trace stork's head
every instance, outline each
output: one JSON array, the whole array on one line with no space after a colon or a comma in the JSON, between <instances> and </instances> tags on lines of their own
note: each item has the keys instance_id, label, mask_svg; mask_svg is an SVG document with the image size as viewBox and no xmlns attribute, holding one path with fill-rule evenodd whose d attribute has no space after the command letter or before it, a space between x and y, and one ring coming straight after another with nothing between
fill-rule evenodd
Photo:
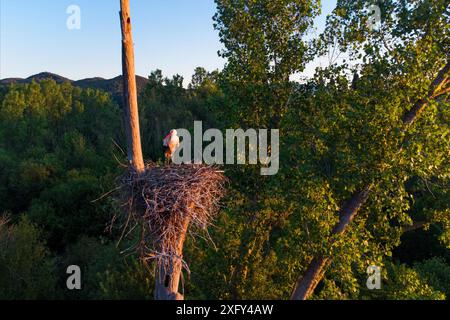
<instances>
[{"instance_id":1,"label":"stork's head","mask_svg":"<svg viewBox=\"0 0 450 320\"><path fill-rule=\"evenodd\" d=\"M166 140L167 141L173 136L177 136L177 131L174 129L172 129L169 133L163 140L166 144Z\"/></svg>"}]
</instances>

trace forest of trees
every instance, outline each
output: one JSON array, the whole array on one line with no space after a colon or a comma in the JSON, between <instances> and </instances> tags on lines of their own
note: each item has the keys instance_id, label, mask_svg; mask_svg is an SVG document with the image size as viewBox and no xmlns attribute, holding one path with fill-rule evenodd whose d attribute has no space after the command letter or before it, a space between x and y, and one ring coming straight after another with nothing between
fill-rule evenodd
<instances>
[{"instance_id":1,"label":"forest of trees","mask_svg":"<svg viewBox=\"0 0 450 320\"><path fill-rule=\"evenodd\" d=\"M139 96L139 110L143 153L146 160L163 163L162 138L173 128L192 128L195 120L202 120L204 128L280 128L280 170L276 176L260 176L259 166L224 166L229 179L228 192L217 220L209 232L214 243L200 238L188 238L183 252L191 272L184 285L185 299L289 299L295 288L305 287L306 299L450 299L449 99L450 5L444 0L380 1L383 20L376 30L367 25L366 0L339 0L336 8L328 18L325 32L313 39L304 40L320 10L320 0L274 0L268 1L216 0L217 12L213 19L224 47L220 53L228 62L223 70L210 72L199 66L186 88L182 76L165 77L160 69L150 73L148 84ZM108 192L114 189L126 161L126 145L121 106L106 92L43 80L26 84L0 86L0 299L153 299L154 285L153 266L121 252L134 235L119 242L120 230L110 221L118 209ZM342 52L347 58L317 70L313 77L297 82L290 77L303 71L306 64L333 51ZM79 265L83 271L83 290L66 290L66 266ZM382 267L382 290L367 290L367 267L372 265ZM305 274L311 275L313 280L310 284Z\"/></svg>"}]
</instances>

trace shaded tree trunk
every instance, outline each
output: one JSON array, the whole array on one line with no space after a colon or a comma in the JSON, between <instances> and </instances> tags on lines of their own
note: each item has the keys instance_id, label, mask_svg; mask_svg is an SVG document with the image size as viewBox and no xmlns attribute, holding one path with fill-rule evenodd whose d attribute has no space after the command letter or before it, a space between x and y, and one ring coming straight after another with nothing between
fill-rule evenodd
<instances>
[{"instance_id":1,"label":"shaded tree trunk","mask_svg":"<svg viewBox=\"0 0 450 320\"><path fill-rule=\"evenodd\" d=\"M184 296L178 293L180 281L182 274L183 264L182 266L183 253L183 249L184 243L186 236L189 223L189 219L185 219L183 222L183 226L182 231L178 240L177 248L176 257L170 257L170 261L166 269L162 266L157 267L157 270L155 278L155 300L184 300Z\"/></svg>"},{"instance_id":2,"label":"shaded tree trunk","mask_svg":"<svg viewBox=\"0 0 450 320\"><path fill-rule=\"evenodd\" d=\"M304 274L298 280L291 296L291 300L305 300L309 298L322 279L327 268L331 261L331 257L322 257L320 256L313 259L310 263ZM427 97L417 101L410 110L405 113L403 117L403 130L406 130L417 118L427 105L428 101L437 97L448 90L447 86L449 82L448 75L450 67L450 61L442 68L437 76L431 84ZM340 219L332 231L332 235L338 235L344 233L357 214L359 210L366 202L370 194L371 186L367 186L361 191L354 194L340 212Z\"/></svg>"},{"instance_id":3,"label":"shaded tree trunk","mask_svg":"<svg viewBox=\"0 0 450 320\"><path fill-rule=\"evenodd\" d=\"M312 260L305 273L298 281L291 297L292 300L305 300L311 295L323 277L327 267L332 260L328 257L318 256ZM358 211L367 200L370 193L370 187L366 187L363 191L355 193L352 197L340 212L340 220L333 229L332 234L340 234L344 233L347 227L355 217Z\"/></svg>"}]
</instances>

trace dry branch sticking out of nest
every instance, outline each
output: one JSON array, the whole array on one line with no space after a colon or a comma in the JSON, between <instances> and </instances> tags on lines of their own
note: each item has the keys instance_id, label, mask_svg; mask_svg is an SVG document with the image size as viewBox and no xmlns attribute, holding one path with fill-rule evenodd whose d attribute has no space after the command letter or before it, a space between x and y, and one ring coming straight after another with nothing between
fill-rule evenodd
<instances>
[{"instance_id":1,"label":"dry branch sticking out of nest","mask_svg":"<svg viewBox=\"0 0 450 320\"><path fill-rule=\"evenodd\" d=\"M130 168L121 178L118 199L124 208L123 225L123 235L127 235L138 227L140 228L141 238L139 243L133 248L145 259L155 259L159 266L168 267L170 259L175 257L181 259L182 247L189 223L191 227L191 233L200 230L207 231L219 209L219 202L225 194L226 179L222 172L216 167L201 165L174 165L159 167L150 163L143 174L138 174Z\"/></svg>"}]
</instances>

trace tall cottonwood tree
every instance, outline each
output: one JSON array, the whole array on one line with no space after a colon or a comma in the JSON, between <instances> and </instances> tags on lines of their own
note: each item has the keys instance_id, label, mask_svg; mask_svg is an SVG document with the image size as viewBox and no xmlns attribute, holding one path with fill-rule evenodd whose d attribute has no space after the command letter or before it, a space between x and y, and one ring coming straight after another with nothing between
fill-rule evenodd
<instances>
[{"instance_id":1,"label":"tall cottonwood tree","mask_svg":"<svg viewBox=\"0 0 450 320\"><path fill-rule=\"evenodd\" d=\"M329 256L317 256L312 260L302 277L300 277L296 285L291 298L297 300L302 300L310 297L319 283L322 279L326 270L333 258ZM409 110L403 115L403 130L406 130L413 122L417 120L428 104L434 100L444 92L442 86L448 82L448 76L450 68L450 64L448 62L440 71L436 77L432 82L428 94L423 98L417 100ZM354 219L360 209L367 201L373 188L373 185L367 185L361 190L354 193L349 200L348 199L339 212L339 221L334 227L331 232L331 236L338 236L342 234L349 228L351 223ZM423 228L424 222L417 222ZM330 248L333 244L330 241ZM415 228L413 226L407 228Z\"/></svg>"},{"instance_id":2,"label":"tall cottonwood tree","mask_svg":"<svg viewBox=\"0 0 450 320\"><path fill-rule=\"evenodd\" d=\"M289 79L292 75L303 70L310 57L307 51L307 45L303 38L312 26L314 17L320 12L319 1L285 0L266 1L262 0L216 0L217 10L214 21L225 48L220 55L228 60L221 76L221 87L226 98L226 103L217 113L222 116L224 128L257 128L280 129L283 135L282 122L287 112L290 98L294 88ZM233 181L233 197L227 206L234 221L227 227L236 229L230 233L230 237L239 237L237 249L230 253L229 265L231 276L230 282L233 288L229 297L236 299L261 297L253 290L250 279L255 278L263 282L265 275L257 274L261 270L271 270L262 266L273 262L266 255L264 248L273 231L279 227L289 213L276 200L280 191L277 184L272 183L273 179L261 177L258 168L251 166L238 166L227 171Z\"/></svg>"},{"instance_id":3,"label":"tall cottonwood tree","mask_svg":"<svg viewBox=\"0 0 450 320\"><path fill-rule=\"evenodd\" d=\"M386 1L391 9L403 14L402 19L390 19L379 31L366 28L368 3L361 1L339 1L334 14L329 20L327 31L311 49L320 54L332 45L339 44L338 50L349 54L349 58L359 65L354 82L349 81L356 69L344 62L319 71L314 78L304 84L295 84L272 75L274 63L269 60L270 42L266 43L265 21L268 25L284 25L267 13L265 1L218 1L216 24L226 49L223 53L229 62L222 75L222 88L229 103L221 111L229 126L270 127L278 122L281 132L281 167L278 175L265 180L249 168L232 169L233 199L227 209L225 233L215 236L230 245L224 253L229 259L228 271L219 268L218 275L224 274L233 291L220 297L230 298L278 298L290 296L298 273L304 273L314 257L332 257L332 269L320 268L318 280L327 272L321 294L327 297L358 297L367 266L373 264L383 267L395 247L399 245L402 233L417 222L437 223L448 229L448 216L445 204L447 195L441 186L447 175L444 164L446 150L439 138L446 133L445 91L438 90L436 99L427 99L431 83L446 64L446 32L446 12L442 1L418 1L406 10L400 1ZM418 208L416 196L410 186L416 177L429 181L440 181L431 187L434 195L441 194L442 198L426 208ZM416 102L424 98L428 101L419 121L404 131L403 118ZM357 217L344 234L340 230L350 222L345 212L353 212L359 208ZM281 13L290 1L273 4ZM299 50L298 60L308 61L309 57ZM289 24L288 15L280 14L279 18ZM278 32L289 32L289 28L279 28ZM333 24L333 17L343 20ZM359 24L349 23L356 17Z\"/></svg>"},{"instance_id":4,"label":"tall cottonwood tree","mask_svg":"<svg viewBox=\"0 0 450 320\"><path fill-rule=\"evenodd\" d=\"M285 114L292 87L290 81L290 77L297 72L301 72L310 58L307 51L307 46L303 38L312 25L314 17L318 15L320 10L320 1L316 0L282 0L267 1L259 0L216 0L217 12L214 17L215 27L219 32L220 38L226 48L219 54L228 60L224 72L226 87L235 98L231 102L230 108L234 108L235 118L231 120L244 126L253 127L278 128L281 120Z\"/></svg>"},{"instance_id":5,"label":"tall cottonwood tree","mask_svg":"<svg viewBox=\"0 0 450 320\"><path fill-rule=\"evenodd\" d=\"M449 41L449 5L444 1L374 1L370 4L365 1L351 1L343 0L338 2L337 7L328 21L327 30L317 43L319 47L337 43L340 51L347 51L352 59L363 59L363 71L372 65L380 70L379 76L388 80L392 87L398 86L400 90L393 93L392 99L397 99L397 108L404 110L403 115L398 117L399 124L393 128L388 126L382 129L386 131L397 130L402 137L397 141L386 141L395 152L393 160L400 156L417 134L427 136L426 132L415 131L412 137L408 135L408 130L427 108L431 109L448 104L448 95L450 90L449 73L450 66L448 57ZM328 253L314 257L303 275L298 280L291 299L306 299L310 297L321 280L333 257L330 253L334 241L338 241L350 226L360 210L367 202L371 194L378 190L384 171L380 167L370 169L374 171L364 187L362 180L358 189L343 205L339 212L339 220L331 231ZM378 5L382 13L382 20L377 29L372 28L368 22L367 8L369 4ZM441 216L427 217L426 223L439 222L448 225L448 217ZM439 159L440 149L431 149L435 158ZM418 221L418 226L424 226L423 221ZM374 86L370 89L376 91L378 87ZM379 93L373 92L373 97ZM406 94L406 100L401 96Z\"/></svg>"}]
</instances>

